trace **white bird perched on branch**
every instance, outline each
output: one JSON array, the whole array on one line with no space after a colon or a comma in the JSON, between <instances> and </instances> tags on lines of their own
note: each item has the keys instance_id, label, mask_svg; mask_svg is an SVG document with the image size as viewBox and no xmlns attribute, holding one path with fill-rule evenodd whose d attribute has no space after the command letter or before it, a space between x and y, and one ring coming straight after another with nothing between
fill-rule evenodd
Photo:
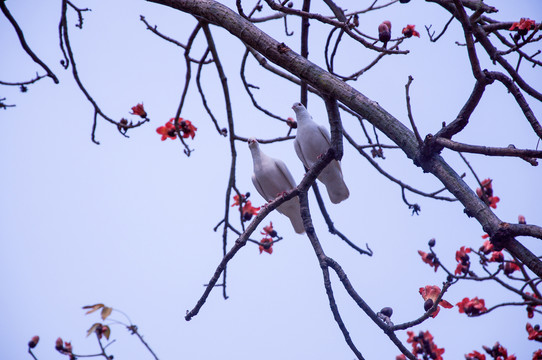
<instances>
[{"instance_id":1,"label":"white bird perched on branch","mask_svg":"<svg viewBox=\"0 0 542 360\"><path fill-rule=\"evenodd\" d=\"M294 148L299 158L307 169L310 169L319 158L321 156L326 153L331 146L330 134L326 128L316 123L302 103L294 103L292 108L296 114L297 122L297 130L296 137L294 141ZM331 202L335 204L339 203L349 197L349 191L344 181L340 163L333 159L324 169L320 174L318 178L326 187Z\"/></svg>"},{"instance_id":2,"label":"white bird perched on branch","mask_svg":"<svg viewBox=\"0 0 542 360\"><path fill-rule=\"evenodd\" d=\"M254 138L250 138L248 144L252 154L254 173L252 177L253 184L260 195L268 202L274 199L281 194L296 187L295 180L286 166L283 161L270 157L261 151L258 143ZM296 233L301 234L305 232L302 219L300 213L300 206L298 198L294 197L277 207L277 211L289 218Z\"/></svg>"}]
</instances>

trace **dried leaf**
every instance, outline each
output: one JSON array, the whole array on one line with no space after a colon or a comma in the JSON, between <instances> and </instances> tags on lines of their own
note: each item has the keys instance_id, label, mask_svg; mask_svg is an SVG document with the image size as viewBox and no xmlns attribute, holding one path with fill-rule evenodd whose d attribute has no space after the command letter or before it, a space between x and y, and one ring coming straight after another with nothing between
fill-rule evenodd
<instances>
[{"instance_id":1,"label":"dried leaf","mask_svg":"<svg viewBox=\"0 0 542 360\"><path fill-rule=\"evenodd\" d=\"M96 323L91 326L91 327L87 332L87 337L96 331L96 329L102 326L102 324L100 323Z\"/></svg>"},{"instance_id":2,"label":"dried leaf","mask_svg":"<svg viewBox=\"0 0 542 360\"><path fill-rule=\"evenodd\" d=\"M112 312L113 308L109 307L103 307L101 314L102 320L106 321L105 320Z\"/></svg>"},{"instance_id":3,"label":"dried leaf","mask_svg":"<svg viewBox=\"0 0 542 360\"><path fill-rule=\"evenodd\" d=\"M91 309L85 313L88 314L95 312L106 305L99 303L101 304L90 305L81 307L84 309Z\"/></svg>"},{"instance_id":4,"label":"dried leaf","mask_svg":"<svg viewBox=\"0 0 542 360\"><path fill-rule=\"evenodd\" d=\"M110 327L106 325L104 325L102 329L103 330L103 334L108 341L110 336L111 331Z\"/></svg>"}]
</instances>

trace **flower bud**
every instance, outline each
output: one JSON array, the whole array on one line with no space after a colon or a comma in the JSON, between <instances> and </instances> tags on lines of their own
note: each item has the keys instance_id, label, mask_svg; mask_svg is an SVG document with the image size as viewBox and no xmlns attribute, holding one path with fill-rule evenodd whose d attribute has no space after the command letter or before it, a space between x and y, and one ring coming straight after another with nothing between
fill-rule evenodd
<instances>
[{"instance_id":1,"label":"flower bud","mask_svg":"<svg viewBox=\"0 0 542 360\"><path fill-rule=\"evenodd\" d=\"M383 42L385 45L391 38L391 23L388 21L383 21L378 27L379 36L379 40Z\"/></svg>"},{"instance_id":2,"label":"flower bud","mask_svg":"<svg viewBox=\"0 0 542 360\"><path fill-rule=\"evenodd\" d=\"M526 224L526 220L524 216L523 215L519 215L518 218L518 223L521 224Z\"/></svg>"},{"instance_id":3,"label":"flower bud","mask_svg":"<svg viewBox=\"0 0 542 360\"><path fill-rule=\"evenodd\" d=\"M424 304L424 310L427 311L433 307L434 303L435 302L431 299L427 299Z\"/></svg>"},{"instance_id":4,"label":"flower bud","mask_svg":"<svg viewBox=\"0 0 542 360\"><path fill-rule=\"evenodd\" d=\"M58 337L55 343L55 348L57 351L61 351L63 348L63 342L62 338Z\"/></svg>"},{"instance_id":5,"label":"flower bud","mask_svg":"<svg viewBox=\"0 0 542 360\"><path fill-rule=\"evenodd\" d=\"M393 309L390 307L385 307L381 309L380 313L383 315L388 316L386 317L391 317L393 313Z\"/></svg>"},{"instance_id":6,"label":"flower bud","mask_svg":"<svg viewBox=\"0 0 542 360\"><path fill-rule=\"evenodd\" d=\"M435 239L433 238L429 240L428 245L430 247L434 247L436 243Z\"/></svg>"},{"instance_id":7,"label":"flower bud","mask_svg":"<svg viewBox=\"0 0 542 360\"><path fill-rule=\"evenodd\" d=\"M28 344L29 348L35 348L39 341L39 336L33 336L29 342Z\"/></svg>"}]
</instances>

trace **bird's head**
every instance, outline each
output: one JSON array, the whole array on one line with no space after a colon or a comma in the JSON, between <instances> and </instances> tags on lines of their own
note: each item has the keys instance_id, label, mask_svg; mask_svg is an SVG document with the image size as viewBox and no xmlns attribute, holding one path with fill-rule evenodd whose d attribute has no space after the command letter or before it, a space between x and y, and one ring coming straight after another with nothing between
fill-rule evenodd
<instances>
[{"instance_id":1,"label":"bird's head","mask_svg":"<svg viewBox=\"0 0 542 360\"><path fill-rule=\"evenodd\" d=\"M257 148L259 144L257 140L253 137L252 137L248 139L248 145L250 149L252 149Z\"/></svg>"},{"instance_id":2,"label":"bird's head","mask_svg":"<svg viewBox=\"0 0 542 360\"><path fill-rule=\"evenodd\" d=\"M304 105L299 102L297 102L292 105L292 108L296 113L298 110L305 109Z\"/></svg>"}]
</instances>

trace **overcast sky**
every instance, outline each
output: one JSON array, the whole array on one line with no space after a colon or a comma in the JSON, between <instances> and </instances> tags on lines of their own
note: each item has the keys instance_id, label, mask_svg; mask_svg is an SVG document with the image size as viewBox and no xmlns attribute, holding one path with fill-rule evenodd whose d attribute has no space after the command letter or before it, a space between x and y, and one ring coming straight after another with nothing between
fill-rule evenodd
<instances>
[{"instance_id":1,"label":"overcast sky","mask_svg":"<svg viewBox=\"0 0 542 360\"><path fill-rule=\"evenodd\" d=\"M98 353L95 338L84 336L99 315L85 315L82 306L102 302L128 314L160 359L354 359L331 314L318 263L307 237L295 234L286 217L274 212L252 236L259 240L261 227L271 221L284 240L274 246L273 255L259 254L258 247L250 243L237 254L228 267L228 301L222 298L222 289L215 289L198 315L190 323L184 320L185 312L194 306L223 256L221 232L212 230L222 218L230 163L229 142L218 134L203 107L194 82L181 116L192 121L199 130L189 144L195 150L188 159L178 141L161 141L155 130L175 114L185 80L184 50L153 35L138 18L143 15L163 33L185 43L196 22L192 16L144 1L77 1L74 5L93 9L85 14L83 30L75 28L76 14L69 11L69 35L82 81L104 112L113 118L134 120L129 108L142 101L152 122L121 136L112 125L99 120L95 134L100 146L91 142L93 110L68 71L62 69L57 35L61 1L12 0L5 2L24 31L29 45L60 79L59 86L45 78L22 94L17 87L1 87L0 98L17 106L0 111L0 284L1 352L4 359L27 359L27 341L36 334L42 338L35 352L40 360L62 358L53 348L57 336L72 342L76 354ZM427 240L436 238L439 257L451 269L455 269L455 251L461 246L480 247L484 231L476 221L465 216L459 203L440 202L407 193L408 201L420 204L422 213L415 217L402 201L400 188L380 175L347 144L342 166L351 197L337 206L324 197L336 227L362 248L368 242L375 256L361 256L328 231L311 193L309 200L316 230L326 253L341 264L360 295L376 311L385 306L394 308L393 322L399 323L417 318L424 312L418 288L427 285L441 285L446 276L423 263L416 250L427 250ZM361 31L376 36L378 23L390 19L394 38L406 24L415 24L422 38L407 39L401 47L411 54L387 57L352 85L407 125L404 90L409 74L415 78L411 88L412 108L421 136L438 131L443 121L452 122L474 86L465 48L454 44L465 40L455 23L437 44L429 41L424 24L440 31L449 15L435 5L415 0L360 17ZM446 348L444 359L460 359L467 353L499 341L520 359L528 359L539 344L528 341L524 323L528 321L524 307L498 309L483 317L470 319L453 307L413 329L431 331L438 346ZM521 160L466 155L481 179L492 178L494 191L502 199L495 211L502 221L515 222L520 213L532 224L542 224L540 170ZM488 88L468 127L456 139L471 144L535 148L538 140L513 99L499 83ZM238 76L243 45L223 30L211 26L227 73L237 134L244 137L272 138L286 135L287 126L254 110ZM399 352L346 294L336 276L331 276L339 308L356 346L367 359L394 359ZM271 76L251 57L247 71L248 81L261 88L254 91L260 103L282 117L295 116L290 106L300 98L297 86ZM14 32L4 17L0 17L0 81L24 81L44 72L22 51ZM437 180L413 165L399 150L385 150L386 160L377 160L383 168L407 183L429 193L442 187ZM483 297L488 307L504 301L521 301L494 284L459 282L443 297L454 305L464 297ZM121 326L112 325L112 338L117 340L107 350L118 359L151 359L140 343ZM526 17L540 21L542 6L539 1L497 1L487 2L502 10L492 17L506 22ZM243 192L251 192L254 206L265 204L251 183L252 162L247 145L238 141L237 186ZM204 89L221 127L227 127L223 99L214 65L207 65L203 75ZM351 46L340 47L337 65L347 75L369 64L376 55ZM304 170L294 151L292 141L260 146L268 155L283 159L298 182ZM287 18L293 37L286 37L281 22L261 25L262 29L299 52L299 20ZM323 65L324 28L313 22L310 60ZM444 150L443 156L474 189L477 183L457 154ZM360 143L366 141L357 119L343 113L344 128ZM311 95L308 108L318 122L326 125L324 102ZM526 79L538 90L542 89L540 71L523 64ZM539 241L525 238L523 243L539 255L542 249ZM201 57L204 40L200 33L193 57ZM542 106L525 96L540 120ZM480 51L483 67L496 69ZM359 1L350 1L344 8L355 9ZM406 333L398 332L399 339L406 340ZM231 232L229 246L237 238ZM234 0L224 2L234 9ZM125 321L118 313L111 317ZM381 134L382 143L391 143Z\"/></svg>"}]
</instances>

